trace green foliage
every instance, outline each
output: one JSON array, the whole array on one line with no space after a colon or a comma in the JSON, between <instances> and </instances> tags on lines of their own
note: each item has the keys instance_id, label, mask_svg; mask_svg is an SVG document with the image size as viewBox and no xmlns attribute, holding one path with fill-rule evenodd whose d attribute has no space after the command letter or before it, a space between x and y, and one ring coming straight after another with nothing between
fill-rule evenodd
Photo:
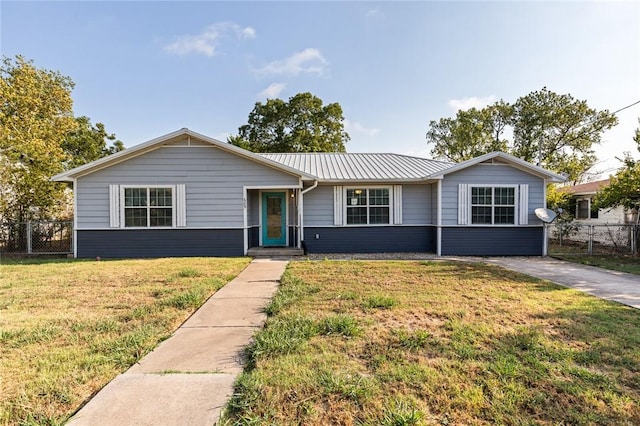
<instances>
[{"instance_id":1,"label":"green foliage","mask_svg":"<svg viewBox=\"0 0 640 426\"><path fill-rule=\"evenodd\" d=\"M36 68L33 63L17 55L14 61L4 56L0 69L0 162L0 216L6 220L25 221L51 214L57 200L63 197L63 187L50 181L51 176L62 171L66 155L61 146L66 134L76 126L72 114L71 91L74 85L70 78L53 71Z\"/></svg>"},{"instance_id":2,"label":"green foliage","mask_svg":"<svg viewBox=\"0 0 640 426\"><path fill-rule=\"evenodd\" d=\"M62 148L67 155L67 159L64 165L66 169L71 169L96 160L105 156L124 150L124 144L119 140L117 140L114 134L109 134L105 129L104 124L100 123L93 125L88 117L83 116L75 118L76 124L76 128L68 132L62 144Z\"/></svg>"},{"instance_id":3,"label":"green foliage","mask_svg":"<svg viewBox=\"0 0 640 426\"><path fill-rule=\"evenodd\" d=\"M265 103L257 102L248 118L248 124L241 126L237 135L228 138L229 143L254 152L345 152L344 144L350 140L348 133L344 130L344 119L341 106L337 103L333 103L323 106L323 101L309 92L296 94L286 102L280 99L268 99Z\"/></svg>"},{"instance_id":4,"label":"green foliage","mask_svg":"<svg viewBox=\"0 0 640 426\"><path fill-rule=\"evenodd\" d=\"M319 330L321 334L328 335L339 335L347 337L353 337L361 334L362 330L359 326L357 321L351 315L340 314L342 315L334 315L324 318L319 324Z\"/></svg>"},{"instance_id":5,"label":"green foliage","mask_svg":"<svg viewBox=\"0 0 640 426\"><path fill-rule=\"evenodd\" d=\"M64 186L50 181L52 176L63 171L124 149L123 144L105 131L103 124L92 125L87 117L73 118L71 92L74 86L73 81L59 72L36 68L34 63L16 55L15 59L4 57L0 69L0 168L0 219L19 222L37 219L46 219L63 214L69 202ZM107 141L113 141L113 146L107 146Z\"/></svg>"},{"instance_id":6,"label":"green foliage","mask_svg":"<svg viewBox=\"0 0 640 426\"><path fill-rule=\"evenodd\" d=\"M512 107L502 101L480 110L474 108L458 111L455 118L441 118L438 122L430 121L430 128L427 134L427 140L435 145L431 153L438 158L444 158L456 162L465 161L486 153L496 151L507 151L507 142L503 134L513 114Z\"/></svg>"},{"instance_id":7,"label":"green foliage","mask_svg":"<svg viewBox=\"0 0 640 426\"><path fill-rule=\"evenodd\" d=\"M562 210L555 221L562 223L567 223L572 222L575 218L574 211L575 213L575 199L569 192L565 191L553 184L547 185L547 207L552 210L559 212L561 208Z\"/></svg>"},{"instance_id":8,"label":"green foliage","mask_svg":"<svg viewBox=\"0 0 640 426\"><path fill-rule=\"evenodd\" d=\"M297 315L278 317L269 321L264 329L256 335L253 343L247 350L248 357L250 361L255 362L258 358L297 352L310 338L318 334L318 326L311 318Z\"/></svg>"},{"instance_id":9,"label":"green foliage","mask_svg":"<svg viewBox=\"0 0 640 426\"><path fill-rule=\"evenodd\" d=\"M437 158L442 158L454 161L463 161L493 151L500 150L558 173L567 173L569 180L577 181L590 168L595 164L596 158L591 146L600 143L603 132L617 124L617 118L607 111L598 111L589 107L585 101L575 99L569 94L557 94L545 88L519 98L511 105L502 100L479 110L474 108L467 111L458 111L456 118L446 118L430 122L427 136L428 143L433 144L432 154ZM513 136L509 141L505 136L510 130Z\"/></svg>"},{"instance_id":10,"label":"green foliage","mask_svg":"<svg viewBox=\"0 0 640 426\"><path fill-rule=\"evenodd\" d=\"M372 295L364 300L363 305L365 308L374 309L390 309L397 304L397 300L391 297L383 295Z\"/></svg>"},{"instance_id":11,"label":"green foliage","mask_svg":"<svg viewBox=\"0 0 640 426\"><path fill-rule=\"evenodd\" d=\"M599 208L612 208L621 206L628 210L637 211L640 209L640 162L633 159L628 152L623 160L624 166L615 176L611 176L609 185L601 189L594 198L594 207ZM640 127L635 132L634 141L637 145L638 150L640 151Z\"/></svg>"}]
</instances>

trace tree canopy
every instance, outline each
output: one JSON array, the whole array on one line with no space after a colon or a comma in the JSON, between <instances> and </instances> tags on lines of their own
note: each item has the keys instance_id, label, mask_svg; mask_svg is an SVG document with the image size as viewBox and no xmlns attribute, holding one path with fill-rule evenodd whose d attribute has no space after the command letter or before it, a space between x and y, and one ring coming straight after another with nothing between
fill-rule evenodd
<instances>
[{"instance_id":1,"label":"tree canopy","mask_svg":"<svg viewBox=\"0 0 640 426\"><path fill-rule=\"evenodd\" d=\"M16 55L15 59L4 57L0 68L0 220L20 222L51 217L67 200L64 186L50 181L52 175L124 148L122 143L106 132L102 124L92 125L87 117L73 118L71 92L74 86L72 79L55 71L37 68L34 63ZM106 141L114 141L113 146L108 147Z\"/></svg>"},{"instance_id":2,"label":"tree canopy","mask_svg":"<svg viewBox=\"0 0 640 426\"><path fill-rule=\"evenodd\" d=\"M617 118L607 111L598 111L588 106L586 101L573 98L570 94L557 94L545 88L519 98L512 104L500 101L481 109L474 108L464 111L458 111L455 118L442 118L437 121L431 121L426 136L428 143L434 145L431 152L435 157L456 161L463 161L498 149L558 173L566 173L570 181L576 181L595 164L596 159L592 146L601 142L602 133L617 124Z\"/></svg>"},{"instance_id":3,"label":"tree canopy","mask_svg":"<svg viewBox=\"0 0 640 426\"><path fill-rule=\"evenodd\" d=\"M76 126L72 113L71 91L74 85L71 79L57 72L36 68L32 62L18 56L13 60L4 57L0 71L0 162L0 216L6 220L21 221L30 220L36 216L48 214L57 199L62 197L63 187L49 181L51 176L62 171L66 156L61 144L67 133Z\"/></svg>"},{"instance_id":4,"label":"tree canopy","mask_svg":"<svg viewBox=\"0 0 640 426\"><path fill-rule=\"evenodd\" d=\"M287 101L279 99L268 99L265 103L257 102L249 115L247 124L240 127L237 135L228 138L229 143L254 152L345 152L345 143L351 139L344 128L344 119L341 106L337 103L323 105L323 101L309 92L296 94Z\"/></svg>"},{"instance_id":5,"label":"tree canopy","mask_svg":"<svg viewBox=\"0 0 640 426\"><path fill-rule=\"evenodd\" d=\"M103 123L92 124L89 118L85 116L75 118L76 127L67 133L62 143L62 147L67 157L64 166L65 169L71 169L114 153L124 149L124 145L114 134L110 134L106 131Z\"/></svg>"},{"instance_id":6,"label":"tree canopy","mask_svg":"<svg viewBox=\"0 0 640 426\"><path fill-rule=\"evenodd\" d=\"M640 161L633 159L630 153L626 153L624 160L623 158L624 167L613 176L610 177L609 185L601 189L596 195L594 199L594 205L598 208L612 208L621 206L628 210L632 210L636 211L640 210ZM634 140L640 152L640 127L635 132Z\"/></svg>"}]
</instances>

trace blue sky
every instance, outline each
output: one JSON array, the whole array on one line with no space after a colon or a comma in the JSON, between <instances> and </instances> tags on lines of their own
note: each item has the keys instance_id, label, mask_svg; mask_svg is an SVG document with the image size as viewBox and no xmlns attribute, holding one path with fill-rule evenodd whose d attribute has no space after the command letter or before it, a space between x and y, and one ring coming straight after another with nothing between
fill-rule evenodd
<instances>
[{"instance_id":1,"label":"blue sky","mask_svg":"<svg viewBox=\"0 0 640 426\"><path fill-rule=\"evenodd\" d=\"M484 105L500 99L510 102L544 86L558 93L568 93L593 107L613 111L640 100L640 2L248 2L154 2L142 1L120 2L34 2L0 1L0 50L4 56L23 55L41 68L56 70L74 79L74 112L102 123L129 147L183 127L223 140L243 125L256 102L275 97L286 99L300 92L311 92L326 103L340 102L352 140L346 145L349 152L394 152L428 157L430 149L425 138L429 121L454 115L457 109ZM637 155L632 139L640 112L640 103L618 114L620 125L605 134L603 144L596 149L602 171L619 165L613 158L628 150Z\"/></svg>"}]
</instances>

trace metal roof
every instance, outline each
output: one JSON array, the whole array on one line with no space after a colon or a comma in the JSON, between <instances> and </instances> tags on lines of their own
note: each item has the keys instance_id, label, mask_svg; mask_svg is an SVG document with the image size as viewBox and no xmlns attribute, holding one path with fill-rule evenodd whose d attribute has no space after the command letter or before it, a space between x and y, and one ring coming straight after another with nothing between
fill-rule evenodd
<instances>
[{"instance_id":1,"label":"metal roof","mask_svg":"<svg viewBox=\"0 0 640 426\"><path fill-rule=\"evenodd\" d=\"M300 171L305 174L314 176L323 181L345 181L350 180L373 181L415 180L425 180L431 175L442 171L453 166L453 163L390 153L288 153L272 154L259 154L268 159Z\"/></svg>"}]
</instances>

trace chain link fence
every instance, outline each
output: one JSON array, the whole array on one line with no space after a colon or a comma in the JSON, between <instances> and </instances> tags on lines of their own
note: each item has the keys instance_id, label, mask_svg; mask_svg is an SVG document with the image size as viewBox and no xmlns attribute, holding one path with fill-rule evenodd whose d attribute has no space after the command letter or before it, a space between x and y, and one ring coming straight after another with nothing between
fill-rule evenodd
<instances>
[{"instance_id":1,"label":"chain link fence","mask_svg":"<svg viewBox=\"0 0 640 426\"><path fill-rule=\"evenodd\" d=\"M65 254L73 252L72 238L73 234L73 223L69 221L34 221L32 222L4 223L0 223L0 253L23 254Z\"/></svg>"},{"instance_id":2,"label":"chain link fence","mask_svg":"<svg viewBox=\"0 0 640 426\"><path fill-rule=\"evenodd\" d=\"M566 223L562 224L547 224L548 248L548 254L558 254L621 255L637 254L640 226L628 224L597 224L591 225L576 223Z\"/></svg>"}]
</instances>

